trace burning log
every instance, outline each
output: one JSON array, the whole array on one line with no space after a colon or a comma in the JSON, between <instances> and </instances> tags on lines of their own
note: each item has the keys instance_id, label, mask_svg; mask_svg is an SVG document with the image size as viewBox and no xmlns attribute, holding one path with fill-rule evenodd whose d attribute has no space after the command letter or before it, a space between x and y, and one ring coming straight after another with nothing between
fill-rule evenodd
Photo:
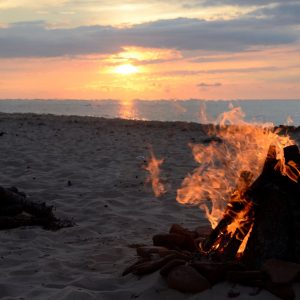
<instances>
[{"instance_id":1,"label":"burning log","mask_svg":"<svg viewBox=\"0 0 300 300\"><path fill-rule=\"evenodd\" d=\"M6 188L0 187L0 230L6 229L10 229L19 227L24 226L41 226L45 229L53 230L57 230L61 228L74 226L74 223L70 220L61 220L56 218L53 213L53 206L48 206L44 203L38 203L28 200L25 194L19 191L14 187L10 188Z\"/></svg>"},{"instance_id":2,"label":"burning log","mask_svg":"<svg viewBox=\"0 0 300 300\"><path fill-rule=\"evenodd\" d=\"M295 175L294 170L289 169L288 164L293 161L296 170L300 170L300 156L298 147L295 145L284 148L285 164L289 173L284 177L277 166L271 173L258 184L250 189L248 193L251 198L257 203L254 208L255 219L251 233L243 257L243 261L254 266L259 267L268 259L272 258L281 259L289 261L300 262L300 243L299 239L300 233L300 205L299 201L300 189L300 184L295 180L291 180L292 174Z\"/></svg>"},{"instance_id":3,"label":"burning log","mask_svg":"<svg viewBox=\"0 0 300 300\"><path fill-rule=\"evenodd\" d=\"M253 190L256 190L272 173L277 162L276 159L276 150L272 145L269 149L262 173L249 188L249 183L252 178L252 174L248 172L243 172L240 177L240 183L236 190L232 195L231 200L228 204L223 217L215 229L210 234L206 240L201 245L201 250L216 256L216 254L220 260L222 258L226 260L235 258L237 252L240 246L250 229L253 222L254 216L253 206L257 203L254 196L253 198ZM237 226L232 230L228 230L228 227L232 224ZM243 223L235 224L235 219L244 221ZM235 228L237 230L232 233Z\"/></svg>"},{"instance_id":4,"label":"burning log","mask_svg":"<svg viewBox=\"0 0 300 300\"><path fill-rule=\"evenodd\" d=\"M253 205L250 199L246 198L245 195L249 182L251 179L251 173L245 172L241 174L240 181L240 185L236 191L232 194L231 200L228 204L223 217L217 226L200 245L201 251L219 260L233 260L243 240L249 231L253 220ZM236 219L239 223L235 223ZM231 230L230 226L234 227Z\"/></svg>"},{"instance_id":5,"label":"burning log","mask_svg":"<svg viewBox=\"0 0 300 300\"><path fill-rule=\"evenodd\" d=\"M300 186L297 182L299 177L298 171L300 166L300 156L298 147L294 145L284 148L285 162L285 166L280 165L279 161L276 158L276 148L271 145L261 175L257 178L251 186L247 187L247 179L249 175L242 174L241 179L245 178L243 188L238 188L233 195L231 200L228 204L223 217L217 226L204 241L200 245L201 250L204 254L208 254L214 259L227 261L235 259L243 241L246 239L245 247L245 251L243 255L243 262L252 266L260 267L263 262L270 258L274 258L298 261L300 257L298 237L300 233L300 225L299 223L300 209L298 198L300 194ZM282 173L282 167L287 167L286 177Z\"/></svg>"}]
</instances>

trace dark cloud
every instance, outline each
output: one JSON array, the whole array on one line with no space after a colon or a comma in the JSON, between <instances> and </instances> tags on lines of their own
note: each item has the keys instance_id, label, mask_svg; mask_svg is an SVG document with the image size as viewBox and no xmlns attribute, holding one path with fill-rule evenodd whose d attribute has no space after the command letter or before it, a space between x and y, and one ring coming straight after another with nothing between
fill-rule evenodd
<instances>
[{"instance_id":1,"label":"dark cloud","mask_svg":"<svg viewBox=\"0 0 300 300\"><path fill-rule=\"evenodd\" d=\"M0 29L0 57L51 57L67 55L87 54L94 53L106 53L119 50L120 46L119 44L113 37L116 31L113 27L95 26L80 27L72 29L53 29L47 28L46 24L42 22L24 22L13 24L9 27ZM100 42L99 36L103 37Z\"/></svg>"},{"instance_id":2,"label":"dark cloud","mask_svg":"<svg viewBox=\"0 0 300 300\"><path fill-rule=\"evenodd\" d=\"M135 45L143 46L147 43L153 47L158 47L173 48L181 50L203 50L232 52L245 50L254 46L264 46L286 44L290 43L296 40L296 34L290 31L285 28L270 28L269 24L264 28L264 21L259 21L251 19L245 20L219 21L206 21L194 19L176 19L145 24L129 29L127 33L125 31L126 40Z\"/></svg>"},{"instance_id":3,"label":"dark cloud","mask_svg":"<svg viewBox=\"0 0 300 300\"><path fill-rule=\"evenodd\" d=\"M161 48L171 48L179 50L204 50L224 52L231 52L246 51L255 47L272 46L294 43L298 38L298 31L288 26L277 26L275 15L283 10L274 11L271 18L265 18L257 19L252 17L226 21L207 21L196 19L183 18L168 20L163 20L136 25L129 28L116 28L109 26L85 26L67 29L60 28L58 29L48 28L44 22L27 22L12 24L6 28L0 28L0 57L50 57L72 55L111 53L120 51L123 46L135 46Z\"/></svg>"},{"instance_id":4,"label":"dark cloud","mask_svg":"<svg viewBox=\"0 0 300 300\"><path fill-rule=\"evenodd\" d=\"M228 73L248 73L263 72L267 72L276 71L280 69L277 67L272 66L268 66L266 67L257 67L239 68L233 68L215 69L204 71L202 72L205 73L211 74Z\"/></svg>"},{"instance_id":5,"label":"dark cloud","mask_svg":"<svg viewBox=\"0 0 300 300\"><path fill-rule=\"evenodd\" d=\"M259 9L258 9L251 14L253 16L265 17L269 19L270 20L276 20L276 24L279 25L289 25L300 24L300 4L299 2L293 3L288 3L288 0L287 3L279 4L273 7L266 7Z\"/></svg>"},{"instance_id":6,"label":"dark cloud","mask_svg":"<svg viewBox=\"0 0 300 300\"><path fill-rule=\"evenodd\" d=\"M241 57L238 55L237 55L231 54L233 55L223 56L225 55L215 56L214 55L210 56L211 55L200 57L196 57L189 60L190 62L195 63L202 63L217 62L230 61L234 61L241 60Z\"/></svg>"},{"instance_id":7,"label":"dark cloud","mask_svg":"<svg viewBox=\"0 0 300 300\"><path fill-rule=\"evenodd\" d=\"M199 87L202 88L219 87L223 85L222 84L218 82L216 83L208 83L202 82L196 85Z\"/></svg>"},{"instance_id":8,"label":"dark cloud","mask_svg":"<svg viewBox=\"0 0 300 300\"><path fill-rule=\"evenodd\" d=\"M245 6L262 6L272 4L288 3L297 2L294 0L203 0L201 1L196 1L189 4L188 3L184 6L188 7L197 6L216 6L224 5Z\"/></svg>"},{"instance_id":9,"label":"dark cloud","mask_svg":"<svg viewBox=\"0 0 300 300\"><path fill-rule=\"evenodd\" d=\"M242 73L253 73L278 71L280 68L272 66L267 66L269 67L258 67L238 68L226 68L220 69L200 70L178 70L167 72L160 73L160 75L175 76L188 76L192 75L209 74L235 73L237 74Z\"/></svg>"}]
</instances>

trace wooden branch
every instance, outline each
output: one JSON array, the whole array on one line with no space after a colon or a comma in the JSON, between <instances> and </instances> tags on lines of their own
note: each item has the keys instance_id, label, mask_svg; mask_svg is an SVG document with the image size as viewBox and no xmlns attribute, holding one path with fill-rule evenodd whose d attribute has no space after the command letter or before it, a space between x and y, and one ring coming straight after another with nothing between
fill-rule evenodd
<instances>
[{"instance_id":1,"label":"wooden branch","mask_svg":"<svg viewBox=\"0 0 300 300\"><path fill-rule=\"evenodd\" d=\"M70 220L61 220L56 218L53 213L53 206L48 206L44 203L33 202L28 199L24 193L19 192L17 188L13 187L8 189L6 188L0 187L0 229L8 229L15 228L23 226L34 226L38 225L43 227L45 229L53 230L57 230L61 228L73 226L74 222Z\"/></svg>"}]
</instances>

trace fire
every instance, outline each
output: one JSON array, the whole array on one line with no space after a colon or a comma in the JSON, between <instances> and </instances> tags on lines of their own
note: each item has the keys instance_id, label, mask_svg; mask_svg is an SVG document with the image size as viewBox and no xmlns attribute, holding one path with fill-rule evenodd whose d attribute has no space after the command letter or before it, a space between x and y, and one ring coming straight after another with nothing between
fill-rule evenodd
<instances>
[{"instance_id":1,"label":"fire","mask_svg":"<svg viewBox=\"0 0 300 300\"><path fill-rule=\"evenodd\" d=\"M247 234L243 240L237 252L237 256L238 256L242 255L247 245L247 243L249 239L251 232L252 232L253 224L252 224Z\"/></svg>"},{"instance_id":2,"label":"fire","mask_svg":"<svg viewBox=\"0 0 300 300\"><path fill-rule=\"evenodd\" d=\"M151 182L153 191L156 197L160 197L161 196L167 192L166 188L162 182L160 178L160 166L163 164L164 160L162 159L157 159L154 154L152 150L150 150L150 158L148 162L148 164L145 168L149 173L149 175L147 179L147 182Z\"/></svg>"},{"instance_id":3,"label":"fire","mask_svg":"<svg viewBox=\"0 0 300 300\"><path fill-rule=\"evenodd\" d=\"M298 181L299 183L300 175L300 171L297 167L297 164L293 161L289 161L285 166L285 172L286 176L287 176L292 180L297 183Z\"/></svg>"},{"instance_id":4,"label":"fire","mask_svg":"<svg viewBox=\"0 0 300 300\"><path fill-rule=\"evenodd\" d=\"M177 191L177 199L179 203L199 206L205 213L212 227L216 228L222 218L227 220L226 230L219 233L209 250L199 246L205 252L225 249L226 245L220 245L223 234L242 242L237 253L243 253L252 228L253 222L251 214L252 203L245 200L244 193L260 174L264 165L265 158L267 157L270 145L272 145L278 162L276 168L280 169L282 174L297 182L300 177L300 173L295 162L291 161L284 162L284 147L293 145L294 141L288 136L278 135L279 131L274 131L272 123L258 124L244 122L244 114L241 108L236 107L220 115L215 124L211 127L210 134L213 138L209 144L190 144L195 161L200 165L184 179L181 187ZM235 209L230 208L235 205Z\"/></svg>"},{"instance_id":5,"label":"fire","mask_svg":"<svg viewBox=\"0 0 300 300\"><path fill-rule=\"evenodd\" d=\"M249 228L245 228L245 232L244 229L244 224L247 224L249 221L248 214L250 211L253 205L251 202L247 203L244 209L233 216L233 221L227 227L227 232L233 237L235 233L238 239L243 241L244 238L241 239L239 236L239 233L241 233L243 238L247 233Z\"/></svg>"},{"instance_id":6,"label":"fire","mask_svg":"<svg viewBox=\"0 0 300 300\"><path fill-rule=\"evenodd\" d=\"M233 109L220 115L215 125L211 129L210 134L217 138L208 145L200 144L190 144L194 157L199 166L183 180L182 187L177 190L177 201L182 204L190 204L197 205L205 211L207 217L214 229L222 217L226 206L235 190L240 184L240 177L242 173L252 174L247 183L249 185L256 179L261 172L270 145L275 145L277 150L276 156L279 161L284 162L283 148L294 143L288 136L279 136L277 131L273 132L273 125L269 123L265 124L250 124L244 121L244 114L240 108L233 108ZM281 167L285 164L281 162Z\"/></svg>"},{"instance_id":7,"label":"fire","mask_svg":"<svg viewBox=\"0 0 300 300\"><path fill-rule=\"evenodd\" d=\"M244 119L245 115L239 106L221 114L210 128L209 134L211 138L209 143L189 144L195 160L199 165L192 173L187 175L177 193L176 199L179 203L197 206L203 210L214 230L209 239L199 245L201 252L206 254L221 253L227 256L227 248L237 247L234 255L241 256L245 250L254 222L254 203L247 193L249 188L264 170L266 158L275 163L271 167L295 182L300 182L300 161L294 162L290 157L297 157L293 151L299 151L292 147L296 143L287 135L280 134L278 129L274 130L274 125L270 123L247 123ZM152 183L154 193L158 198L167 191L160 178L160 169L163 159L157 159L151 150L151 155L148 165L145 169L150 173L147 181Z\"/></svg>"}]
</instances>

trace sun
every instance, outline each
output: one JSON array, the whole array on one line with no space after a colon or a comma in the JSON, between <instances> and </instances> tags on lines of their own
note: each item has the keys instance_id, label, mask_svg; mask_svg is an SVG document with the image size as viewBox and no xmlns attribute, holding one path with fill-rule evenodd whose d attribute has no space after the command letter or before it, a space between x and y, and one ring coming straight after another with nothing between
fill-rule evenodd
<instances>
[{"instance_id":1,"label":"sun","mask_svg":"<svg viewBox=\"0 0 300 300\"><path fill-rule=\"evenodd\" d=\"M114 72L120 74L125 75L129 75L134 74L139 72L139 68L131 64L124 64L117 66L114 70Z\"/></svg>"}]
</instances>

